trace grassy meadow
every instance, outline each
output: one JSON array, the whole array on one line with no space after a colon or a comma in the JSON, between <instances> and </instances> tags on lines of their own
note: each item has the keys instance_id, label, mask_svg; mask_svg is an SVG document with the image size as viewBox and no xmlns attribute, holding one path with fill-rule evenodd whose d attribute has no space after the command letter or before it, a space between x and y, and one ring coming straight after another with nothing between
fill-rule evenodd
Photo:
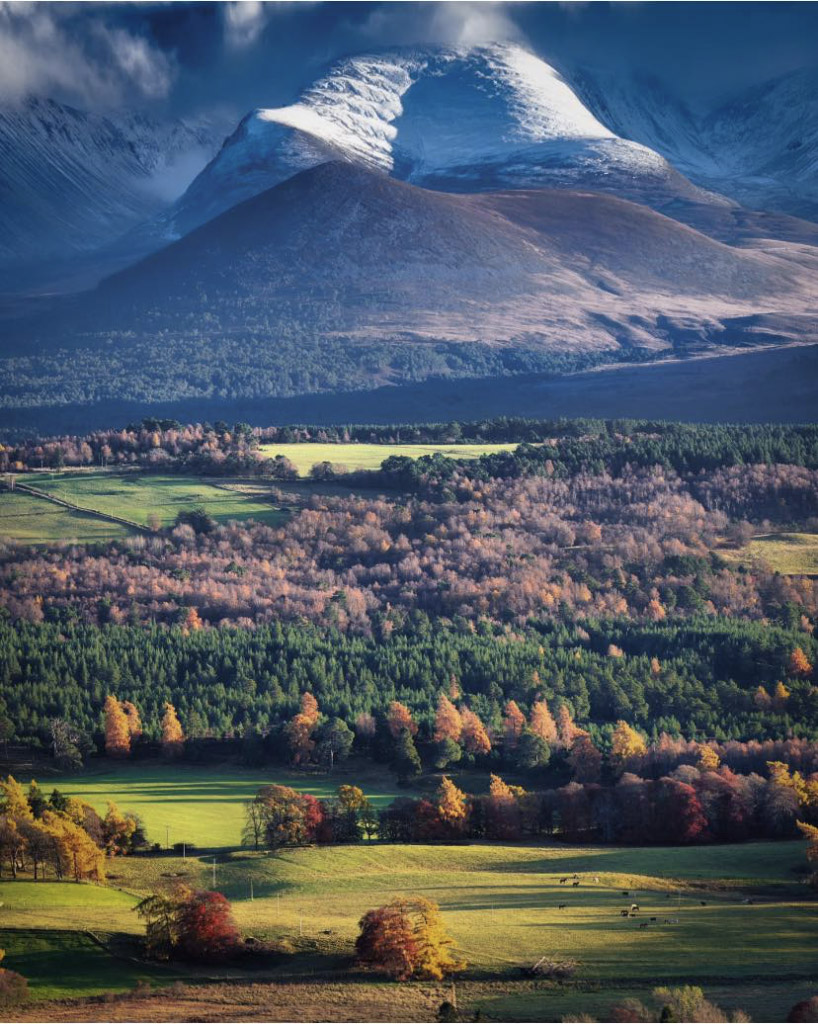
<instances>
[{"instance_id":1,"label":"grassy meadow","mask_svg":"<svg viewBox=\"0 0 818 1024\"><path fill-rule=\"evenodd\" d=\"M650 849L513 845L497 843L452 846L368 845L290 850L274 855L239 850L216 853L216 887L231 899L237 921L245 935L278 940L294 953L243 980L310 980L347 977L358 920L364 911L402 893L421 893L439 902L455 944L469 962L469 974L459 983L465 999L496 1020L559 1020L564 1013L601 1009L625 994L642 995L657 983L695 983L721 991L726 1004L742 1007L757 1019L783 1020L797 990L808 992L815 974L818 916L797 879L805 844L768 842L705 848ZM96 947L90 960L59 974L60 953L85 940L70 934L88 929L118 947L140 933L140 922L132 910L141 893L176 878L211 887L214 857L161 856L122 858L110 864L110 887L21 881L0 883L8 966L29 976L36 997L129 990L139 975L163 983L162 969L124 962ZM547 954L576 957L581 963L576 985L563 988L521 981L520 968ZM620 917L620 909L635 901L642 908L638 919ZM559 878L576 871L581 880L578 889L559 885ZM428 1019L397 1011L394 1018L384 1015L364 1019ZM404 986L421 1002L425 999L423 986ZM307 1019L282 1012L268 1019ZM218 972L238 981L235 969Z\"/></svg>"},{"instance_id":2,"label":"grassy meadow","mask_svg":"<svg viewBox=\"0 0 818 1024\"><path fill-rule=\"evenodd\" d=\"M46 500L18 491L12 492L0 491L0 537L24 544L38 544L59 541L89 543L118 539L132 532L126 526L102 519L92 514L70 510L56 505Z\"/></svg>"},{"instance_id":3,"label":"grassy meadow","mask_svg":"<svg viewBox=\"0 0 818 1024\"><path fill-rule=\"evenodd\" d=\"M814 575L818 574L818 533L793 533L770 534L754 538L739 554L742 559L759 559L770 565L774 570L783 574L803 574Z\"/></svg>"},{"instance_id":4,"label":"grassy meadow","mask_svg":"<svg viewBox=\"0 0 818 1024\"><path fill-rule=\"evenodd\" d=\"M297 468L300 475L306 476L313 465L324 461L345 466L348 471L377 469L385 459L394 456L403 456L411 458L437 454L474 460L484 454L515 449L518 443L482 444L379 444L357 443L342 444L330 443L293 443L289 444L271 444L261 445L259 450L270 459L280 454L289 459Z\"/></svg>"},{"instance_id":5,"label":"grassy meadow","mask_svg":"<svg viewBox=\"0 0 818 1024\"><path fill-rule=\"evenodd\" d=\"M142 819L151 842L166 842L168 825L171 845L177 842L191 842L202 848L234 847L240 844L245 802L253 797L260 786L277 782L325 799L340 785L348 781L361 786L376 806L388 803L398 795L397 787L388 772L376 772L369 766L353 773L339 770L332 776L283 771L272 772L224 765L215 767L188 765L144 765L125 763L109 767L110 761L103 772L40 781L46 792L54 785L69 795L80 797L104 814L110 799L122 809L137 812Z\"/></svg>"}]
</instances>

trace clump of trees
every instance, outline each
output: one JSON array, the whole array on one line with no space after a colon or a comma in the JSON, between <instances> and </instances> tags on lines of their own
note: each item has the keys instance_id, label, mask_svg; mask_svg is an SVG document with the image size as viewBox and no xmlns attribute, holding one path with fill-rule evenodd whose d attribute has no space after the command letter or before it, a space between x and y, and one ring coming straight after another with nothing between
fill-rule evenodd
<instances>
[{"instance_id":1,"label":"clump of trees","mask_svg":"<svg viewBox=\"0 0 818 1024\"><path fill-rule=\"evenodd\" d=\"M677 987L660 987L653 990L653 1005L649 1006L636 998L628 998L614 1005L610 1011L610 1020L622 1024L633 1022L680 1022L684 1024L717 1024L721 1022L725 1024L743 1024L751 1019L741 1010L727 1012L706 998L701 988L694 986ZM580 1017L568 1016L563 1019L567 1021L592 1021L596 1018L584 1015Z\"/></svg>"},{"instance_id":2,"label":"clump of trees","mask_svg":"<svg viewBox=\"0 0 818 1024\"><path fill-rule=\"evenodd\" d=\"M35 881L47 879L49 869L55 879L104 881L105 875L105 857L129 854L147 846L142 824L136 815L121 812L114 803L109 803L107 812L103 818L88 804L76 798L68 798L55 789L48 799L33 780L27 791L11 775L0 781L0 877L5 870L13 879L23 872L31 874Z\"/></svg>"},{"instance_id":3,"label":"clump of trees","mask_svg":"<svg viewBox=\"0 0 818 1024\"><path fill-rule=\"evenodd\" d=\"M454 953L452 940L444 926L438 904L421 896L395 898L388 904L369 911L361 918L359 935L355 944L357 960L359 965L401 981L415 978L437 980L465 969L466 963Z\"/></svg>"},{"instance_id":4,"label":"clump of trees","mask_svg":"<svg viewBox=\"0 0 818 1024\"><path fill-rule=\"evenodd\" d=\"M169 890L154 892L142 900L134 909L145 922L145 946L149 957L164 960L179 959L197 962L214 963L231 958L239 949L241 938L233 917L230 903L221 893L196 889L180 884Z\"/></svg>"},{"instance_id":5,"label":"clump of trees","mask_svg":"<svg viewBox=\"0 0 818 1024\"><path fill-rule=\"evenodd\" d=\"M360 788L347 784L339 787L333 799L320 800L309 794L301 793L281 784L261 787L254 799L245 803L245 821L241 841L257 849L263 847L274 851L286 847L304 846L313 843L339 843L360 841L364 834L371 838L377 825L377 814Z\"/></svg>"}]
</instances>

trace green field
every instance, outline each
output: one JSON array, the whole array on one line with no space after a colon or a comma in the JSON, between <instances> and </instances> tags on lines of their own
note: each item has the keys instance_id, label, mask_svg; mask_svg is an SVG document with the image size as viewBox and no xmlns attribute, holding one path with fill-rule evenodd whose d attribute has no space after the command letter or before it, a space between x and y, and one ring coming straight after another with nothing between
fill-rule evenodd
<instances>
[{"instance_id":1,"label":"green field","mask_svg":"<svg viewBox=\"0 0 818 1024\"><path fill-rule=\"evenodd\" d=\"M120 538L132 532L125 526L102 519L94 515L66 509L39 498L20 492L0 491L0 536L25 544L35 544L57 541L88 543Z\"/></svg>"},{"instance_id":2,"label":"green field","mask_svg":"<svg viewBox=\"0 0 818 1024\"><path fill-rule=\"evenodd\" d=\"M283 513L260 495L244 493L198 478L98 471L85 472L39 473L26 477L26 484L88 509L121 517L141 525L147 525L151 515L157 515L160 525L167 526L173 523L179 511L202 507L218 522L249 518L270 524L281 522ZM45 516L57 517L52 527L58 530L60 526L59 516L70 515L43 499L29 498L30 502L42 501ZM39 535L42 540L61 539L62 533L46 533ZM101 520L100 530L125 529ZM11 533L20 528L15 517L11 516L8 523ZM10 495L2 494L0 500L5 508ZM50 519L43 524L48 528Z\"/></svg>"},{"instance_id":3,"label":"green field","mask_svg":"<svg viewBox=\"0 0 818 1024\"><path fill-rule=\"evenodd\" d=\"M338 771L334 776L312 776L296 772L273 772L225 766L216 768L182 765L151 765L123 764L112 769L107 766L104 772L40 782L47 791L54 785L70 795L78 796L104 814L109 799L115 801L121 809L135 811L141 816L150 840L165 845L169 825L170 843L191 842L202 848L236 846L240 844L244 802L252 798L261 785L280 783L322 798L330 796L340 784L351 782L360 785L375 804L389 803L397 794L397 787L387 772L374 773L372 767L350 774Z\"/></svg>"},{"instance_id":4,"label":"green field","mask_svg":"<svg viewBox=\"0 0 818 1024\"><path fill-rule=\"evenodd\" d=\"M391 456L404 456L413 458L440 453L447 456L469 459L475 459L484 454L502 451L511 451L518 447L518 443L496 444L398 444L394 445L357 443L342 444L320 443L262 444L259 450L270 459L280 454L293 462L302 476L306 476L313 465L326 461L336 465L343 465L348 470L378 469L385 459Z\"/></svg>"},{"instance_id":5,"label":"green field","mask_svg":"<svg viewBox=\"0 0 818 1024\"><path fill-rule=\"evenodd\" d=\"M283 940L303 956L289 958L286 972L328 972L341 980L346 972L360 914L400 893L421 893L439 902L456 944L469 961L471 978L482 983L481 1005L496 1001L498 1019L557 1019L569 1009L564 1000L554 1004L554 1016L543 1016L542 994L501 986L519 983L519 969L547 953L579 958L581 984L645 991L659 982L741 986L732 1003L754 1011L741 994L788 980L803 991L815 976L818 916L795 872L804 860L804 843L755 843L738 846L648 849L480 844L457 846L368 845L290 850L275 856L233 851L216 856L216 887L230 897L238 923L246 935ZM19 881L0 884L9 965L34 979L36 994L53 994L63 982L54 948L66 942L66 929L137 935L141 924L131 909L141 891L179 876L196 885L212 886L213 857L126 857L111 863L112 883L127 891L119 892L96 886ZM129 987L118 960L95 955L84 980L70 977L71 990L87 992ZM619 911L633 900L642 908L638 919L622 918ZM766 1020L782 1019L792 999L776 1011L769 997ZM581 879L578 889L559 885L559 878L576 871ZM583 1006L580 991L570 999L570 1010ZM638 925L654 915L658 921L641 930ZM753 906L741 901L751 894Z\"/></svg>"}]
</instances>

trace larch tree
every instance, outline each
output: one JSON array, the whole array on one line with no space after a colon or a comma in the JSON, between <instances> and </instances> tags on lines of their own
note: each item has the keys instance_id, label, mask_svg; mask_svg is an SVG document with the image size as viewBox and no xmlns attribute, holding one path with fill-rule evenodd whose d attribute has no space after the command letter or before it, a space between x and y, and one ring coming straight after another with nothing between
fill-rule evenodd
<instances>
[{"instance_id":1,"label":"larch tree","mask_svg":"<svg viewBox=\"0 0 818 1024\"><path fill-rule=\"evenodd\" d=\"M435 720L433 739L439 743L446 740L459 743L463 729L463 723L461 714L446 694L441 694L438 701Z\"/></svg>"},{"instance_id":2,"label":"larch tree","mask_svg":"<svg viewBox=\"0 0 818 1024\"><path fill-rule=\"evenodd\" d=\"M465 750L470 754L480 756L488 754L491 750L491 742L487 730L478 715L470 709L464 709L461 714L462 724L462 742Z\"/></svg>"},{"instance_id":3,"label":"larch tree","mask_svg":"<svg viewBox=\"0 0 818 1024\"><path fill-rule=\"evenodd\" d=\"M565 749L570 750L579 731L574 722L570 709L567 704L560 704L557 716L557 731L559 744Z\"/></svg>"},{"instance_id":4,"label":"larch tree","mask_svg":"<svg viewBox=\"0 0 818 1024\"><path fill-rule=\"evenodd\" d=\"M386 718L389 730L393 738L397 740L403 730L407 730L412 737L417 734L418 728L412 717L411 713L407 707L402 703L398 701L392 701L389 705Z\"/></svg>"},{"instance_id":5,"label":"larch tree","mask_svg":"<svg viewBox=\"0 0 818 1024\"><path fill-rule=\"evenodd\" d=\"M161 724L162 732L161 742L163 754L167 757L178 757L184 749L184 733L174 706L169 702L165 704L165 709Z\"/></svg>"},{"instance_id":6,"label":"larch tree","mask_svg":"<svg viewBox=\"0 0 818 1024\"><path fill-rule=\"evenodd\" d=\"M448 777L444 775L437 793L437 810L440 820L455 832L461 831L465 824L468 812L467 797Z\"/></svg>"},{"instance_id":7,"label":"larch tree","mask_svg":"<svg viewBox=\"0 0 818 1024\"><path fill-rule=\"evenodd\" d=\"M131 701L123 701L121 704L122 709L126 716L129 730L132 741L137 740L141 737L143 732L142 728L140 715L136 706Z\"/></svg>"},{"instance_id":8,"label":"larch tree","mask_svg":"<svg viewBox=\"0 0 818 1024\"><path fill-rule=\"evenodd\" d=\"M599 781L601 775L603 756L587 733L583 732L578 736L570 750L568 760L573 771L574 781L591 784Z\"/></svg>"},{"instance_id":9,"label":"larch tree","mask_svg":"<svg viewBox=\"0 0 818 1024\"><path fill-rule=\"evenodd\" d=\"M623 772L631 759L640 757L647 753L647 746L643 736L623 720L619 720L614 730L611 745L611 762L618 771Z\"/></svg>"},{"instance_id":10,"label":"larch tree","mask_svg":"<svg viewBox=\"0 0 818 1024\"><path fill-rule=\"evenodd\" d=\"M318 703L311 693L306 692L301 696L300 711L285 725L285 733L290 749L292 760L294 764L308 763L316 746L313 736L319 717Z\"/></svg>"},{"instance_id":11,"label":"larch tree","mask_svg":"<svg viewBox=\"0 0 818 1024\"><path fill-rule=\"evenodd\" d=\"M532 703L530 718L530 729L532 733L540 738L550 747L558 745L558 736L557 725L551 713L545 700L539 700Z\"/></svg>"},{"instance_id":12,"label":"larch tree","mask_svg":"<svg viewBox=\"0 0 818 1024\"><path fill-rule=\"evenodd\" d=\"M131 746L131 732L128 717L119 700L112 695L108 695L105 700L103 712L104 716L105 748L107 755L113 757L126 757L130 754Z\"/></svg>"},{"instance_id":13,"label":"larch tree","mask_svg":"<svg viewBox=\"0 0 818 1024\"><path fill-rule=\"evenodd\" d=\"M813 672L813 666L809 661L803 649L799 646L794 649L791 654L789 660L789 674L798 677L806 678Z\"/></svg>"},{"instance_id":14,"label":"larch tree","mask_svg":"<svg viewBox=\"0 0 818 1024\"><path fill-rule=\"evenodd\" d=\"M504 750L508 751L513 751L516 747L526 723L525 717L516 702L512 699L506 704L503 722L503 740Z\"/></svg>"}]
</instances>

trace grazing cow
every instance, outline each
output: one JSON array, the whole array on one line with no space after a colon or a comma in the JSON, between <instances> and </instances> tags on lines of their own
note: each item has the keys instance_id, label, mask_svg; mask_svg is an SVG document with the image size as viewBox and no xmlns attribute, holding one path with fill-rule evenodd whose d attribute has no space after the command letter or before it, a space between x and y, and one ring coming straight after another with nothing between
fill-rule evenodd
<instances>
[{"instance_id":1,"label":"grazing cow","mask_svg":"<svg viewBox=\"0 0 818 1024\"><path fill-rule=\"evenodd\" d=\"M624 909L620 911L621 916L626 917L630 916L629 915L629 911L626 909Z\"/></svg>"},{"instance_id":2,"label":"grazing cow","mask_svg":"<svg viewBox=\"0 0 818 1024\"><path fill-rule=\"evenodd\" d=\"M654 916L649 919L651 922L655 922L657 921L657 917Z\"/></svg>"},{"instance_id":3,"label":"grazing cow","mask_svg":"<svg viewBox=\"0 0 818 1024\"><path fill-rule=\"evenodd\" d=\"M708 905L706 901L700 900L700 905L702 906L706 906Z\"/></svg>"},{"instance_id":4,"label":"grazing cow","mask_svg":"<svg viewBox=\"0 0 818 1024\"><path fill-rule=\"evenodd\" d=\"M565 884L569 881L569 877L564 877L559 880L559 884L561 885Z\"/></svg>"},{"instance_id":5,"label":"grazing cow","mask_svg":"<svg viewBox=\"0 0 818 1024\"><path fill-rule=\"evenodd\" d=\"M641 922L638 926L640 929L647 928L649 923L650 922L645 921Z\"/></svg>"},{"instance_id":6,"label":"grazing cow","mask_svg":"<svg viewBox=\"0 0 818 1024\"><path fill-rule=\"evenodd\" d=\"M577 887L581 884L580 883L577 879L577 881L573 881L572 884L573 887Z\"/></svg>"},{"instance_id":7,"label":"grazing cow","mask_svg":"<svg viewBox=\"0 0 818 1024\"><path fill-rule=\"evenodd\" d=\"M622 895L627 896L631 895L630 894L628 890L624 890L623 892L622 890Z\"/></svg>"},{"instance_id":8,"label":"grazing cow","mask_svg":"<svg viewBox=\"0 0 818 1024\"><path fill-rule=\"evenodd\" d=\"M559 904L558 907L558 909L565 909L567 905L565 904Z\"/></svg>"},{"instance_id":9,"label":"grazing cow","mask_svg":"<svg viewBox=\"0 0 818 1024\"><path fill-rule=\"evenodd\" d=\"M600 880L601 879L597 876L594 876L593 881L595 884L599 884Z\"/></svg>"},{"instance_id":10,"label":"grazing cow","mask_svg":"<svg viewBox=\"0 0 818 1024\"><path fill-rule=\"evenodd\" d=\"M634 902L631 906L631 911L639 911L640 909L639 905L635 903Z\"/></svg>"}]
</instances>

